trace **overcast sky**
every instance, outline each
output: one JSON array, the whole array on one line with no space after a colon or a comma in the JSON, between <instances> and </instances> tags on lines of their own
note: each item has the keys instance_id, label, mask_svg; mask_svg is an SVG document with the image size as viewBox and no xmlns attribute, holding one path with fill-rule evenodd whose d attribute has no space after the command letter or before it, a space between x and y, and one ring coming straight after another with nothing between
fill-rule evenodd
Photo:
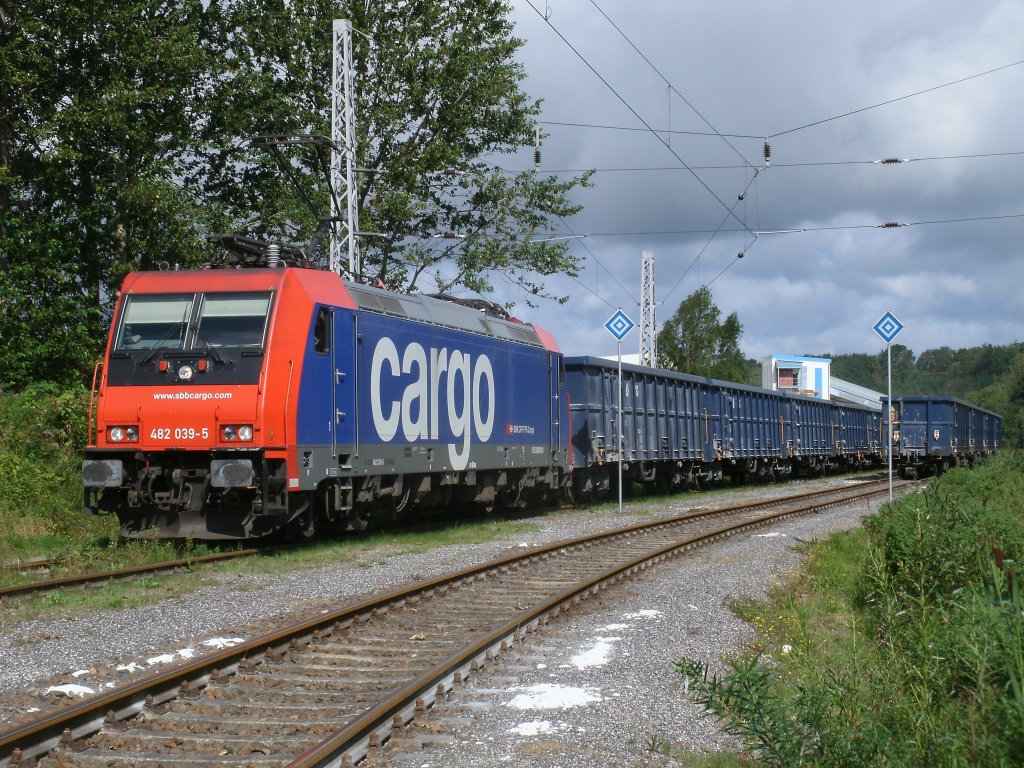
<instances>
[{"instance_id":1,"label":"overcast sky","mask_svg":"<svg viewBox=\"0 0 1024 768\"><path fill-rule=\"evenodd\" d=\"M519 302L515 313L553 331L566 354L615 354L615 340L602 326L618 306L638 322L642 250L654 251L659 322L668 319L685 297L707 282L722 313L737 312L744 329L740 345L747 356L881 351L885 345L871 328L888 309L906 326L896 340L914 350L1024 341L1024 265L1020 254L1024 220L1024 139L1022 132L1024 73L1024 61L1024 3L905 0L898 2L609 0L532 0L547 22L524 0L513 0L517 35L526 42L520 56L528 74L525 91L543 101L542 171L597 169L593 187L575 194L585 209L562 230L589 235L570 244L585 266L578 282L562 278L549 281L550 290L573 297L566 305L546 301L531 311L516 292L499 288L498 298ZM532 167L531 153L501 161L509 169ZM803 126L894 99L893 103L807 127ZM600 11L604 11L657 70L644 61ZM623 353L639 350L636 329L623 342ZM972 79L905 99L901 97L968 77ZM771 145L771 166L763 168L764 136ZM915 159L905 164L873 164L888 157ZM631 130L567 126L560 123L614 126ZM877 229L885 221L912 225ZM731 137L688 135L714 131ZM955 219L987 220L924 224Z\"/></svg>"}]
</instances>

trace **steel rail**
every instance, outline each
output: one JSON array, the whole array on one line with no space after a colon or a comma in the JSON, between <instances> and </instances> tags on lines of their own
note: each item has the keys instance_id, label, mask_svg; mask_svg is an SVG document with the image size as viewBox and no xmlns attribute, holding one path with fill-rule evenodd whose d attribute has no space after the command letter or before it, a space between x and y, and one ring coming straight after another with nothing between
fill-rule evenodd
<instances>
[{"instance_id":1,"label":"steel rail","mask_svg":"<svg viewBox=\"0 0 1024 768\"><path fill-rule=\"evenodd\" d=\"M194 692L222 673L233 674L243 662L261 654L271 656L282 653L294 644L306 642L315 636L325 637L386 611L388 603L400 607L405 601L429 596L454 584L479 577L483 573L605 539L630 536L643 531L742 510L803 501L823 496L839 496L834 500L807 505L807 509L843 504L886 491L888 485L883 482L836 489L822 489L777 499L700 511L589 535L578 539L546 545L451 573L426 582L400 588L345 607L329 614L265 634L252 640L214 653L167 671L148 676L124 687L104 693L55 713L0 734L0 758L33 759L58 746L94 734L104 723L126 720L146 707L162 704L184 693ZM480 655L467 650L452 658L470 657L471 661L457 666L471 667L473 658ZM378 705L355 722L372 719L370 713L395 707ZM521 615L508 624L523 625L524 619ZM700 536L700 541L710 541L715 533ZM776 516L788 516L796 513L784 510ZM428 673L422 677L438 678L440 673ZM454 671L440 676L454 678ZM535 629L536 620L526 623ZM773 516L759 519L772 522ZM415 686L411 682L403 691ZM597 580L607 582L608 576Z\"/></svg>"},{"instance_id":2,"label":"steel rail","mask_svg":"<svg viewBox=\"0 0 1024 768\"><path fill-rule=\"evenodd\" d=\"M0 564L0 569L11 571L25 571L38 569L54 565L57 561L49 559L39 559L28 561L8 561Z\"/></svg>"},{"instance_id":3,"label":"steel rail","mask_svg":"<svg viewBox=\"0 0 1024 768\"><path fill-rule=\"evenodd\" d=\"M0 588L0 601L29 593L50 591L62 588L115 580L148 573L156 573L177 568L188 568L193 564L213 562L263 554L273 550L253 548L213 554L101 572L24 583ZM0 563L1 570L20 570L25 571L57 564L57 560L39 560L23 563ZM452 522L448 520L431 522L397 530L401 532L436 529L440 525ZM837 488L827 491L813 491L786 497L790 499L808 497L825 492L836 492ZM734 507L718 509L714 512L724 512L742 507L747 508L747 504ZM459 522L477 522L489 520L494 518L483 517ZM774 503L769 500L766 504Z\"/></svg>"},{"instance_id":4,"label":"steel rail","mask_svg":"<svg viewBox=\"0 0 1024 768\"><path fill-rule=\"evenodd\" d=\"M864 490L855 495L806 505L738 523L672 543L633 559L591 579L574 586L526 611L406 685L288 764L286 768L337 768L354 765L388 740L392 728L402 730L415 716L416 712L431 706L471 673L505 652L510 645L520 640L524 627L529 634L581 600L585 600L619 581L632 576L668 558L731 536L824 508L846 504L887 492L887 483L880 487ZM803 496L823 495L817 492Z\"/></svg>"},{"instance_id":5,"label":"steel rail","mask_svg":"<svg viewBox=\"0 0 1024 768\"><path fill-rule=\"evenodd\" d=\"M51 579L0 588L0 600L33 592L49 591L71 586L82 586L100 582L117 580L148 573L156 573L177 568L187 568L193 565L233 559L261 554L264 550L256 549L246 549L200 556L89 574Z\"/></svg>"}]
</instances>

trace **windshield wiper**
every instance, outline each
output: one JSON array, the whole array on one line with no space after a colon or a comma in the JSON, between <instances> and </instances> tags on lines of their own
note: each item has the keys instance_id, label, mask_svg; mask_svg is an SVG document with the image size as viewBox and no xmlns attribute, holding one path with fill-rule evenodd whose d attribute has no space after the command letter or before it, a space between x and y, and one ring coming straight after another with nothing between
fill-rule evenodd
<instances>
[{"instance_id":1,"label":"windshield wiper","mask_svg":"<svg viewBox=\"0 0 1024 768\"><path fill-rule=\"evenodd\" d=\"M210 344L205 338L200 335L198 324L191 324L188 329L194 334L195 342L201 343L206 350L208 350L210 355L216 363L223 366L229 364L218 351L216 347ZM234 365L234 361L230 361L230 365Z\"/></svg>"},{"instance_id":2,"label":"windshield wiper","mask_svg":"<svg viewBox=\"0 0 1024 768\"><path fill-rule=\"evenodd\" d=\"M137 367L143 367L149 364L161 349L168 349L162 345L176 333L180 333L183 323L179 323L171 326L168 330L161 338L157 340L156 344L143 358L139 363Z\"/></svg>"},{"instance_id":3,"label":"windshield wiper","mask_svg":"<svg viewBox=\"0 0 1024 768\"><path fill-rule=\"evenodd\" d=\"M225 365L227 363L217 350L217 348L210 344L206 339L199 336L197 331L196 340L199 342L209 351L211 357L213 358L215 362L221 365Z\"/></svg>"}]
</instances>

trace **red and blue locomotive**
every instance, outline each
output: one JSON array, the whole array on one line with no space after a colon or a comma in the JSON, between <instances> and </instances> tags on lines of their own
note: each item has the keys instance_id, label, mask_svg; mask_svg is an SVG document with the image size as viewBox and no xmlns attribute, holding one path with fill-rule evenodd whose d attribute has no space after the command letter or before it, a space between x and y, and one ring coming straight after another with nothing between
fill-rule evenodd
<instances>
[{"instance_id":1,"label":"red and blue locomotive","mask_svg":"<svg viewBox=\"0 0 1024 768\"><path fill-rule=\"evenodd\" d=\"M375 510L471 503L486 507L518 505L556 495L568 468L568 415L561 355L551 335L534 326L438 298L399 294L348 281L331 272L283 265L275 267L132 273L123 282L103 366L96 379L91 417L95 430L83 464L86 510L117 513L123 535L138 537L255 538L286 529L307 537L327 523L345 529L361 529Z\"/></svg>"}]
</instances>

